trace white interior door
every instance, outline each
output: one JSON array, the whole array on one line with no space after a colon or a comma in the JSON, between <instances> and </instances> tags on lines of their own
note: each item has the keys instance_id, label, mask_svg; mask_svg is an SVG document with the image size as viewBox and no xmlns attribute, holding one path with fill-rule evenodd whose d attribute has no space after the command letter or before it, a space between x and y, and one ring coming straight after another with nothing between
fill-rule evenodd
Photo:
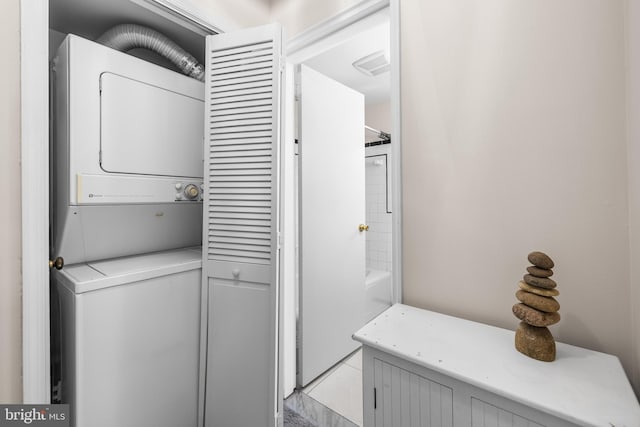
<instances>
[{"instance_id":1,"label":"white interior door","mask_svg":"<svg viewBox=\"0 0 640 427\"><path fill-rule=\"evenodd\" d=\"M364 100L363 95L303 65L299 73L300 102L299 106L300 248L300 282L298 384L304 386L358 347L357 343L351 339L352 334L363 325L365 288L365 233L358 230L365 220Z\"/></svg>"},{"instance_id":2,"label":"white interior door","mask_svg":"<svg viewBox=\"0 0 640 427\"><path fill-rule=\"evenodd\" d=\"M282 406L282 395L279 377L280 297L278 275L278 213L280 132L281 50L282 31L279 25L273 24L262 27L207 37L205 125L205 184L203 242L203 317L201 371L206 372L200 390L204 400L204 426L209 427L272 427L277 425Z\"/></svg>"}]
</instances>

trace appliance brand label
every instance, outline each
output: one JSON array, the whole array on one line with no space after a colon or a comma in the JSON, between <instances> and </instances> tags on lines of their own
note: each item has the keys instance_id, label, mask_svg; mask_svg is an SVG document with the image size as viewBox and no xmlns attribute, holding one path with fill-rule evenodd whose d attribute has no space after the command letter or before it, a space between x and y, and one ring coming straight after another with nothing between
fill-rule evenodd
<instances>
[{"instance_id":1,"label":"appliance brand label","mask_svg":"<svg viewBox=\"0 0 640 427\"><path fill-rule=\"evenodd\" d=\"M57 427L69 427L69 404L33 405L25 404L27 405L0 405L0 427L12 427L28 425L30 426Z\"/></svg>"}]
</instances>

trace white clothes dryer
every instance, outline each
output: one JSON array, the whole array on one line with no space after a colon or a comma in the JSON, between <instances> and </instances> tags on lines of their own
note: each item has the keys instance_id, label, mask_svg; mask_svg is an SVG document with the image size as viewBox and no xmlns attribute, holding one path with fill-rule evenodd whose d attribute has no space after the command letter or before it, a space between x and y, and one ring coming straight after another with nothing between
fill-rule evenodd
<instances>
[{"instance_id":1,"label":"white clothes dryer","mask_svg":"<svg viewBox=\"0 0 640 427\"><path fill-rule=\"evenodd\" d=\"M204 116L204 84L199 81L70 33L63 41L53 62L54 134L53 198L54 202L52 256L64 258L65 263L72 264L165 250L201 244Z\"/></svg>"}]
</instances>

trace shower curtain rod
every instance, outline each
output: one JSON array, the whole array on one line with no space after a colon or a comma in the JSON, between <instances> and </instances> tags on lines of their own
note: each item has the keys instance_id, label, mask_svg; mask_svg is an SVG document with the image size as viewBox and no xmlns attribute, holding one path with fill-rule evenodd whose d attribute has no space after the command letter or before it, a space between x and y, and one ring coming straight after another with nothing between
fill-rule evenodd
<instances>
[{"instance_id":1,"label":"shower curtain rod","mask_svg":"<svg viewBox=\"0 0 640 427\"><path fill-rule=\"evenodd\" d=\"M366 125L365 124L364 129L376 133L380 139L381 138L382 140L389 141L391 138L391 134L386 132L381 131Z\"/></svg>"}]
</instances>

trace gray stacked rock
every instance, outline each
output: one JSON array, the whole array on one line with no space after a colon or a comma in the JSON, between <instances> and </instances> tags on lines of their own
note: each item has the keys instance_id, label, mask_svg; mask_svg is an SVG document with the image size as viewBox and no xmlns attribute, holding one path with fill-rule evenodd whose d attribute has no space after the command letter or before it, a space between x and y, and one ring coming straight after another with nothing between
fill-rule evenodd
<instances>
[{"instance_id":1,"label":"gray stacked rock","mask_svg":"<svg viewBox=\"0 0 640 427\"><path fill-rule=\"evenodd\" d=\"M515 316L521 321L515 335L515 346L518 351L532 358L543 361L554 361L556 352L554 338L547 327L560 321L559 309L560 305L554 297L559 295L556 282L552 279L554 262L548 255L537 251L529 254L528 259L532 266L527 267L528 274L524 275L523 280L518 283L520 288L516 293L516 298L521 302L514 305L512 309Z\"/></svg>"}]
</instances>

